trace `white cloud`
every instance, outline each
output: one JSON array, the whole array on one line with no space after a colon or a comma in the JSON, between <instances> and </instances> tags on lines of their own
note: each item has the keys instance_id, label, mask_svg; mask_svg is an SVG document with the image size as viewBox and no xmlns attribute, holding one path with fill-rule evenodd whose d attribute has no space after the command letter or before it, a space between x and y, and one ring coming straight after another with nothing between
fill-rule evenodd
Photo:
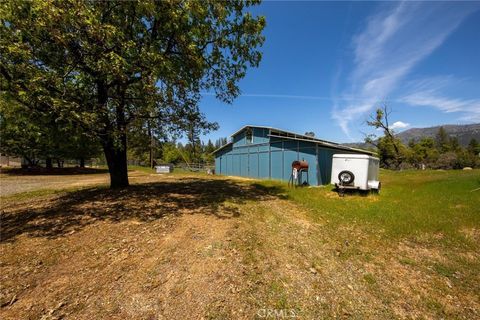
<instances>
[{"instance_id":1,"label":"white cloud","mask_svg":"<svg viewBox=\"0 0 480 320\"><path fill-rule=\"evenodd\" d=\"M403 98L402 101L413 106L427 106L436 108L447 113L459 112L461 114L458 120L473 122L480 121L480 99L462 99L445 97L433 90L421 91L410 94Z\"/></svg>"},{"instance_id":2,"label":"white cloud","mask_svg":"<svg viewBox=\"0 0 480 320\"><path fill-rule=\"evenodd\" d=\"M353 57L354 67L347 79L348 86L346 92L342 92L341 96L350 96L362 103L335 102L332 115L346 135L350 134L351 122L365 116L380 102L387 98L419 61L425 58L438 48L468 15L480 7L479 3L464 3L460 4L446 3L401 2L392 7L390 3L384 6L375 14L368 18L365 28L353 38Z\"/></svg>"},{"instance_id":3,"label":"white cloud","mask_svg":"<svg viewBox=\"0 0 480 320\"><path fill-rule=\"evenodd\" d=\"M399 129L403 129L409 127L410 125L411 124L407 123L401 121L397 121L393 123L390 127L390 129L395 130Z\"/></svg>"},{"instance_id":4,"label":"white cloud","mask_svg":"<svg viewBox=\"0 0 480 320\"><path fill-rule=\"evenodd\" d=\"M445 113L458 113L458 120L469 122L475 122L480 121L480 98L457 98L451 97L451 88L455 92L464 87L469 85L466 79L458 79L451 75L449 76L441 76L419 79L410 82L406 89L406 95L397 100L400 102L408 104L412 106L429 107L435 108Z\"/></svg>"}]
</instances>

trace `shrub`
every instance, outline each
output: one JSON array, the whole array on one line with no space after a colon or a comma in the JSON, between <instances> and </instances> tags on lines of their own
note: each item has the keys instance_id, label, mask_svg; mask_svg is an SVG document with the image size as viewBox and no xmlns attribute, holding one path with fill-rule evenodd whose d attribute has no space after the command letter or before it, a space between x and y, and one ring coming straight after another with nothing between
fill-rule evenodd
<instances>
[{"instance_id":1,"label":"shrub","mask_svg":"<svg viewBox=\"0 0 480 320\"><path fill-rule=\"evenodd\" d=\"M454 152L445 152L447 153L440 154L437 161L433 163L432 167L438 169L458 169L459 167L457 154Z\"/></svg>"}]
</instances>

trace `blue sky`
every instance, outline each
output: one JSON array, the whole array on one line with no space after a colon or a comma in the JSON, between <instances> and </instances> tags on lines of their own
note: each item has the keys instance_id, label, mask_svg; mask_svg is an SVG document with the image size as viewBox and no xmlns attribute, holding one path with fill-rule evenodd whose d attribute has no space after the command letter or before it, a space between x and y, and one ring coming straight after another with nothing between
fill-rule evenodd
<instances>
[{"instance_id":1,"label":"blue sky","mask_svg":"<svg viewBox=\"0 0 480 320\"><path fill-rule=\"evenodd\" d=\"M220 137L226 137L246 124L271 126L301 133L312 130L317 137L338 142L362 141L364 134L373 131L364 124L367 117L385 100L392 110L390 121L398 131L414 127L424 127L445 124L459 124L480 122L480 2L282 2L266 1L251 11L265 16L268 23L264 33L266 41L262 49L263 58L259 68L249 70L245 79L240 82L242 94L230 106L205 93L200 105L209 120L218 122L221 129L202 138L215 140Z\"/></svg>"}]
</instances>

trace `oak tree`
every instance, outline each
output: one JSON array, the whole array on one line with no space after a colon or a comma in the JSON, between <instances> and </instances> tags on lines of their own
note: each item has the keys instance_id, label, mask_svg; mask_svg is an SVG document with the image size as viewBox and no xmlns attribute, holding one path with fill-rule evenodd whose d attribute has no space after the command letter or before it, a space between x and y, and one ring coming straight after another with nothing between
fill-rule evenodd
<instances>
[{"instance_id":1,"label":"oak tree","mask_svg":"<svg viewBox=\"0 0 480 320\"><path fill-rule=\"evenodd\" d=\"M94 135L100 140L108 164L112 187L128 186L127 163L127 132L131 123L139 119L154 119L160 130L180 130L186 116L199 113L198 102L202 91L214 92L217 98L229 104L239 93L238 81L244 77L249 67L257 67L261 59L259 48L265 40L261 33L265 25L265 18L251 15L247 9L259 1L108 1L66 0L62 1L42 0L30 1L11 0L0 3L0 90L31 110L51 114L56 118L77 123L84 131Z\"/></svg>"}]
</instances>

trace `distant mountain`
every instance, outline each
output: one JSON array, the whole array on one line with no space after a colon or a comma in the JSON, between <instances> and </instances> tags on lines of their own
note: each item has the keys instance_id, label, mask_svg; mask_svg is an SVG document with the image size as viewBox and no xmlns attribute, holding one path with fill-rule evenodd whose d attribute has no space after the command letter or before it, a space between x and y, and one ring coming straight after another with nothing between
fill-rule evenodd
<instances>
[{"instance_id":1,"label":"distant mountain","mask_svg":"<svg viewBox=\"0 0 480 320\"><path fill-rule=\"evenodd\" d=\"M363 142L355 142L351 143L342 143L341 145L347 146L349 147L361 149L368 150L369 148L373 148L375 147L371 145Z\"/></svg>"},{"instance_id":2,"label":"distant mountain","mask_svg":"<svg viewBox=\"0 0 480 320\"><path fill-rule=\"evenodd\" d=\"M474 138L480 142L480 123L475 124L461 125L446 125L424 128L412 128L399 133L396 135L402 142L406 144L412 139L418 141L423 138L428 137L435 138L436 134L437 134L440 127L443 127L448 135L451 137L456 137L458 140L460 145L464 147L467 146L471 139ZM367 143L359 142L357 143L349 143L343 144L351 147L362 148L367 148L372 146L365 144Z\"/></svg>"},{"instance_id":3,"label":"distant mountain","mask_svg":"<svg viewBox=\"0 0 480 320\"><path fill-rule=\"evenodd\" d=\"M401 139L403 143L408 143L412 139L417 141L424 137L430 137L434 138L438 132L440 127L443 127L448 135L451 137L456 137L458 140L460 145L464 147L467 146L471 139L474 138L480 142L480 123L475 124L463 125L448 125L438 126L426 128L414 128L406 130L397 134L397 137Z\"/></svg>"}]
</instances>

